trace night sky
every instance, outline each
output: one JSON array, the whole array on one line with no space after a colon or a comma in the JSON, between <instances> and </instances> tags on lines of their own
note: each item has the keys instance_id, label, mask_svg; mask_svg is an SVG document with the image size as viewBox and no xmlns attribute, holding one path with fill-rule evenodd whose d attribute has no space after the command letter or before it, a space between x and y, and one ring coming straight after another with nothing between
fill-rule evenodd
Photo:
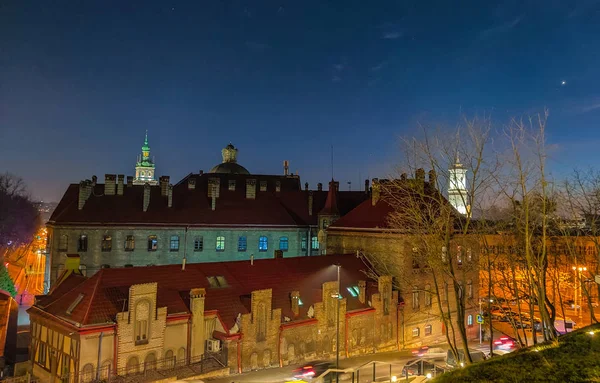
<instances>
[{"instance_id":1,"label":"night sky","mask_svg":"<svg viewBox=\"0 0 600 383\"><path fill-rule=\"evenodd\" d=\"M282 174L282 160L287 160L312 187L331 178L330 149L334 145L334 173L344 189L361 187L363 178L388 176L391 166L400 159L397 136L411 134L419 121L454 125L461 115L488 114L498 121L550 108L549 140L555 148L549 164L557 174L574 168L598 164L600 157L600 3L596 1L505 1L495 4L490 1L455 2L395 1L216 1L38 1L11 0L0 2L0 169L23 176L35 198L58 201L68 185L96 174L103 183L105 172L131 175L147 128L158 175L170 175L173 182L191 172L206 171L221 161L220 150L231 141L239 150L238 161L254 173Z\"/></svg>"}]
</instances>

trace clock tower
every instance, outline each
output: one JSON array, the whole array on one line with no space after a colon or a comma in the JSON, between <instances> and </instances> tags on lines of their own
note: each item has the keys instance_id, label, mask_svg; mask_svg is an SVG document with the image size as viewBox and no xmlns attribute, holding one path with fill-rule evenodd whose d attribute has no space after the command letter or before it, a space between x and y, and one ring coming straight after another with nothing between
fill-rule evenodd
<instances>
[{"instance_id":1,"label":"clock tower","mask_svg":"<svg viewBox=\"0 0 600 383\"><path fill-rule=\"evenodd\" d=\"M461 164L457 153L456 162L449 170L449 178L448 199L450 203L460 214L465 215L470 214L470 204L468 196L466 173L467 173L467 169Z\"/></svg>"},{"instance_id":2,"label":"clock tower","mask_svg":"<svg viewBox=\"0 0 600 383\"><path fill-rule=\"evenodd\" d=\"M147 131L146 131L144 143L142 147L142 151L137 160L135 170L135 177L133 181L133 185L143 185L147 183L151 185L157 185L159 181L156 181L154 177L155 169L155 165L153 161L150 156L150 148L148 144L148 140Z\"/></svg>"}]
</instances>

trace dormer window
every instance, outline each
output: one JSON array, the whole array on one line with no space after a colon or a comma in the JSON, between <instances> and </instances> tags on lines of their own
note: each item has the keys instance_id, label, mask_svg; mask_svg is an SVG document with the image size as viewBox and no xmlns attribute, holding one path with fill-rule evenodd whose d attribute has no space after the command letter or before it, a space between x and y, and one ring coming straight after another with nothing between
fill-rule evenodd
<instances>
[{"instance_id":1,"label":"dormer window","mask_svg":"<svg viewBox=\"0 0 600 383\"><path fill-rule=\"evenodd\" d=\"M347 287L347 291L349 292L352 297L358 297L360 293L358 286L350 286L352 287Z\"/></svg>"},{"instance_id":2,"label":"dormer window","mask_svg":"<svg viewBox=\"0 0 600 383\"><path fill-rule=\"evenodd\" d=\"M231 191L235 191L236 185L236 181L234 180L229 180L228 183L228 190Z\"/></svg>"},{"instance_id":3,"label":"dormer window","mask_svg":"<svg viewBox=\"0 0 600 383\"><path fill-rule=\"evenodd\" d=\"M260 181L260 191L262 192L267 191L267 181Z\"/></svg>"}]
</instances>

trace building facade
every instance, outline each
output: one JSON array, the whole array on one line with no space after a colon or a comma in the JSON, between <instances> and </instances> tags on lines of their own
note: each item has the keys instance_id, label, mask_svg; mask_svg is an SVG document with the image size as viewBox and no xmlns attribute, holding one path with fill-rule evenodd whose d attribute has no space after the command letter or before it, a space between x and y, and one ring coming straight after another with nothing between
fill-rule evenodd
<instances>
[{"instance_id":1,"label":"building facade","mask_svg":"<svg viewBox=\"0 0 600 383\"><path fill-rule=\"evenodd\" d=\"M437 279L437 289L430 267L421 262L416 254L414 236L408 228L404 229L390 226L390 216L394 213L394 209L383 196L382 183L389 181L373 179L371 198L328 226L326 244L327 252L336 253L355 253L364 254L370 259L378 259L394 277L399 290L401 302L401 323L399 339L400 346L404 348L445 342L446 329L442 320L437 300L439 298L443 307L457 319L457 301L454 297L453 278L449 275L444 274L442 280ZM478 337L478 327L476 321L476 316L479 310L479 267L475 250L462 252L451 251L454 256L448 257L447 262L453 262L456 279L465 298L465 321L468 338L473 339ZM435 173L431 172L429 181L425 181L424 172L420 168L415 179L403 179L398 181L419 189L425 195L435 193ZM423 242L422 238L416 242ZM440 249L440 255L444 252Z\"/></svg>"},{"instance_id":2,"label":"building facade","mask_svg":"<svg viewBox=\"0 0 600 383\"><path fill-rule=\"evenodd\" d=\"M164 266L104 269L90 277L82 276L77 263L80 257L73 255L67 258L66 268L49 294L40 298L29 311L32 337L31 356L33 376L55 382L71 379L74 383L138 373L151 369L163 369L192 364L213 356L231 373L274 367L318 359L334 359L338 351L341 358L357 355L398 349L398 293L392 290L391 277L382 276L376 280L365 278L363 260L353 255L335 255L310 258L304 257L268 259L263 260ZM336 279L336 265L340 267L340 285Z\"/></svg>"},{"instance_id":3,"label":"building facade","mask_svg":"<svg viewBox=\"0 0 600 383\"><path fill-rule=\"evenodd\" d=\"M324 209L328 200L335 200L336 214L343 215L369 197L368 184L364 191L339 191L339 187L332 187L326 192L319 183L317 190L309 190L307 183L302 188L299 176L289 174L286 167L283 175L263 175L251 174L237 162L237 149L230 144L222 151L223 162L212 168L210 173L189 174L173 186L168 176L162 176L156 185L141 179L107 173L104 184L99 184L96 177L70 185L47 225L49 261L46 270L46 277L52 284L61 273L67 254L80 254L82 273L91 275L104 267L140 266L259 259L263 258L318 255L324 251L319 242L319 227L331 217L330 209ZM150 158L147 139L142 149L143 158Z\"/></svg>"}]
</instances>

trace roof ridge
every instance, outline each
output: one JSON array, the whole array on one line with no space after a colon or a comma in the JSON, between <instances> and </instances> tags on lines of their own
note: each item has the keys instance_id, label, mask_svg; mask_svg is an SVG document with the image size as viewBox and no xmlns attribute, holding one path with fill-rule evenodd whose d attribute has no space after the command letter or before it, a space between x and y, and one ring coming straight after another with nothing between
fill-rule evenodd
<instances>
[{"instance_id":1,"label":"roof ridge","mask_svg":"<svg viewBox=\"0 0 600 383\"><path fill-rule=\"evenodd\" d=\"M101 281L104 269L100 269L100 271L95 275L98 275L98 277L90 300L86 312L82 321L82 324L86 324L88 319L89 314L92 306L93 301L96 295L97 289Z\"/></svg>"},{"instance_id":2,"label":"roof ridge","mask_svg":"<svg viewBox=\"0 0 600 383\"><path fill-rule=\"evenodd\" d=\"M84 277L86 279L84 279L79 283L70 288L69 290L65 292L59 297L50 302L49 304L44 306L44 308L46 308L52 306L52 305L60 300L66 295L80 286L88 280L88 279ZM50 290L46 296L50 296L54 293L54 288ZM72 276L74 275L76 276L80 276L77 274L73 274L72 272L67 278L67 279ZM66 280L66 279L61 283L61 284L67 281ZM56 285L55 288L59 288L57 287L61 285ZM65 272L67 271L66 269Z\"/></svg>"}]
</instances>

